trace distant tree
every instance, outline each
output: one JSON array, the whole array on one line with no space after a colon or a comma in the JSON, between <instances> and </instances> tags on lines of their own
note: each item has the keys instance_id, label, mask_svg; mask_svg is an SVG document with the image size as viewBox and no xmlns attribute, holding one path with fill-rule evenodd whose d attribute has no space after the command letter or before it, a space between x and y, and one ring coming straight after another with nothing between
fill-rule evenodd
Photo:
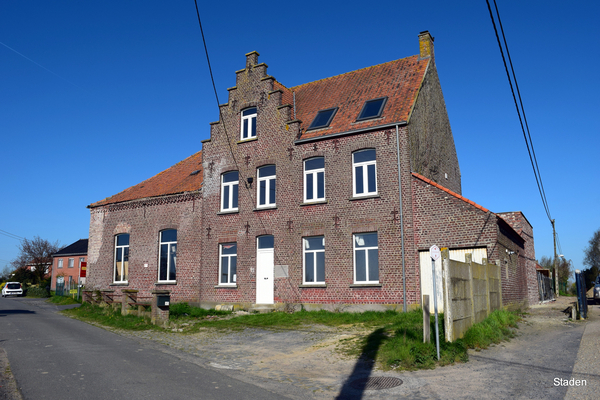
<instances>
[{"instance_id":1,"label":"distant tree","mask_svg":"<svg viewBox=\"0 0 600 400\"><path fill-rule=\"evenodd\" d=\"M585 257L583 261L584 266L585 264L589 268L583 271L587 290L590 289L598 276L600 272L600 229L594 233L592 237L589 241L589 245L584 251Z\"/></svg>"},{"instance_id":2,"label":"distant tree","mask_svg":"<svg viewBox=\"0 0 600 400\"><path fill-rule=\"evenodd\" d=\"M559 285L563 288L567 288L567 284L569 279L573 276L573 272L571 268L572 264L572 260L567 260L561 257L556 260L557 265L558 281ZM539 262L540 266L550 270L552 274L554 270L554 263L552 257L542 256Z\"/></svg>"},{"instance_id":3,"label":"distant tree","mask_svg":"<svg viewBox=\"0 0 600 400\"><path fill-rule=\"evenodd\" d=\"M30 266L33 274L33 283L38 283L44 280L44 276L51 271L52 261L52 255L61 249L61 246L58 241L53 243L36 235L32 240L24 238L18 246L19 249L19 253L15 260L11 261L11 265L15 270L29 266Z\"/></svg>"},{"instance_id":4,"label":"distant tree","mask_svg":"<svg viewBox=\"0 0 600 400\"><path fill-rule=\"evenodd\" d=\"M13 271L13 269L7 265L6 265L0 274L0 282L2 282L9 281L12 275Z\"/></svg>"},{"instance_id":5,"label":"distant tree","mask_svg":"<svg viewBox=\"0 0 600 400\"><path fill-rule=\"evenodd\" d=\"M36 275L25 267L18 267L12 274L10 280L16 282L20 282L25 285L30 285L36 282Z\"/></svg>"}]
</instances>

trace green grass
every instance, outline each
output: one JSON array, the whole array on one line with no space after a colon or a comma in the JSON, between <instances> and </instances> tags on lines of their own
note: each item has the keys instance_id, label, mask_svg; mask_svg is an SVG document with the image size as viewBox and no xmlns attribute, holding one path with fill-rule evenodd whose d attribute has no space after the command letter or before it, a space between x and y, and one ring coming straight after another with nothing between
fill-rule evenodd
<instances>
[{"instance_id":1,"label":"green grass","mask_svg":"<svg viewBox=\"0 0 600 400\"><path fill-rule=\"evenodd\" d=\"M437 360L435 341L435 324L433 316L430 321L431 338L429 343L423 343L423 332L422 311L418 310L406 313L392 311L378 312L371 311L360 313L317 311L302 311L294 313L278 312L235 316L230 312L203 309L189 306L186 302L171 305L170 312L171 322L179 326L185 326L185 333L192 333L204 328L231 330L241 330L249 328L278 330L285 329L302 329L316 325L353 330L355 335L338 343L338 350L344 355L376 361L382 369L410 370L431 368L468 360L467 348L483 349L492 344L512 338L520 317L520 313L503 310L495 311L485 320L471 327L462 338L452 343L445 343L444 338L443 315L439 315L440 353L440 361ZM120 310L84 303L81 307L64 312L80 319L117 328L134 330L155 329L159 330L164 329L152 325L148 320L131 315L122 317Z\"/></svg>"},{"instance_id":2,"label":"green grass","mask_svg":"<svg viewBox=\"0 0 600 400\"><path fill-rule=\"evenodd\" d=\"M64 305L77 304L81 303L81 301L73 298L74 297L68 296L62 296L52 295L47 301L58 305Z\"/></svg>"}]
</instances>

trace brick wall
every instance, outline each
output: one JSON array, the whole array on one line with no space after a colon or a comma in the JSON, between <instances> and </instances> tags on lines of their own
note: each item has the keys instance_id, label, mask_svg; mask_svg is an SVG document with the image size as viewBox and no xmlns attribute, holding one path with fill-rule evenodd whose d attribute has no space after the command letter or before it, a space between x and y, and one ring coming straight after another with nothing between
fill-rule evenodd
<instances>
[{"instance_id":1,"label":"brick wall","mask_svg":"<svg viewBox=\"0 0 600 400\"><path fill-rule=\"evenodd\" d=\"M150 199L145 199L98 207L91 209L89 242L88 247L88 263L86 287L90 289L114 289L116 295L121 295L120 289L139 289L138 296L149 299L151 290L158 289L167 289L171 291L172 302L199 302L199 270L201 255L201 197L199 191L185 194L166 196ZM165 229L177 229L177 284L158 284L159 232ZM128 284L113 284L115 235L122 233L130 233L129 254L129 273Z\"/></svg>"},{"instance_id":2,"label":"brick wall","mask_svg":"<svg viewBox=\"0 0 600 400\"><path fill-rule=\"evenodd\" d=\"M65 283L69 282L69 276L75 282L79 282L80 262L80 258L84 258L84 262L87 261L87 255L83 254L84 255L69 255L58 257L53 257L52 271L51 280L51 290L56 290L56 280L57 276L64 276ZM68 268L69 262L69 258L73 258L73 268ZM62 268L58 268L59 264L59 260L62 260Z\"/></svg>"}]
</instances>

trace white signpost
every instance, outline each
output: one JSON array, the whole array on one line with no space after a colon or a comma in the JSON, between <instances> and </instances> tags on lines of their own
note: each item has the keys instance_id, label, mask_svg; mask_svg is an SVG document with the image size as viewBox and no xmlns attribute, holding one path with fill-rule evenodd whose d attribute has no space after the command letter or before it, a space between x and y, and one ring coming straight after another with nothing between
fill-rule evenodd
<instances>
[{"instance_id":1,"label":"white signpost","mask_svg":"<svg viewBox=\"0 0 600 400\"><path fill-rule=\"evenodd\" d=\"M436 280L435 261L441 258L441 252L438 246L434 245L429 249L432 262L433 292L434 305L435 317L435 327L436 345L438 362L440 360L439 347L439 339L438 316L437 297L436 284Z\"/></svg>"}]
</instances>

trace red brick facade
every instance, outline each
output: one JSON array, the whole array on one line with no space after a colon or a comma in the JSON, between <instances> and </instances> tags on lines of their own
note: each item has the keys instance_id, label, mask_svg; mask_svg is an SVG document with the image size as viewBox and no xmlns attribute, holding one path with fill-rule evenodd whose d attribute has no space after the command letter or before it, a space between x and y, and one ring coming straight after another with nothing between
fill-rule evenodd
<instances>
[{"instance_id":1,"label":"red brick facade","mask_svg":"<svg viewBox=\"0 0 600 400\"><path fill-rule=\"evenodd\" d=\"M233 302L247 306L257 303L257 286L272 278L274 304L304 304L309 307L354 305L394 308L405 303L416 307L420 302L420 276L418 251L434 244L454 248L487 247L489 260L504 265L503 295L507 303L522 303L528 297L526 262L520 262L520 255L530 257L534 242L525 240L504 219L461 197L460 169L433 55L433 41L428 32L420 34L421 54L288 89L267 73L267 65L258 63L258 52L247 53L245 68L236 72L236 85L230 89L228 102L220 106L220 120L211 124L211 138L204 141L201 156L197 155L151 179L110 198L91 205L89 287L119 290L126 284L114 283L115 234L130 233L129 277L125 287L139 290L142 298L155 289L171 289L172 301L190 301L206 307ZM157 282L159 232L164 229L177 229L177 284L163 285ZM304 239L322 237L324 245L324 281L304 282ZM324 200L304 202L305 181L304 161L317 157L324 158ZM273 277L259 275L257 239L268 234L273 237ZM269 187L276 187L273 206L261 208L258 204L260 180L258 169L270 165L275 172ZM222 206L233 186L223 185L224 173L238 172L237 208ZM379 115L369 119L358 118L365 103L374 99L385 99ZM336 109L328 126L317 129L309 127L319 110ZM232 264L231 255L221 257L220 249L232 249L235 242L236 275L220 271L220 262ZM375 155L370 167L353 165L354 154L364 149ZM377 189L367 196L355 195L355 185L372 183L373 164ZM242 136L244 110L250 116L256 110L256 129ZM356 267L357 258L368 257L368 261L359 261L378 268L365 270L375 279L364 279ZM368 233L378 234L373 247L361 235ZM172 179L184 177L185 185L167 185ZM364 178L353 176L363 170ZM406 300L402 295L406 283Z\"/></svg>"}]
</instances>

